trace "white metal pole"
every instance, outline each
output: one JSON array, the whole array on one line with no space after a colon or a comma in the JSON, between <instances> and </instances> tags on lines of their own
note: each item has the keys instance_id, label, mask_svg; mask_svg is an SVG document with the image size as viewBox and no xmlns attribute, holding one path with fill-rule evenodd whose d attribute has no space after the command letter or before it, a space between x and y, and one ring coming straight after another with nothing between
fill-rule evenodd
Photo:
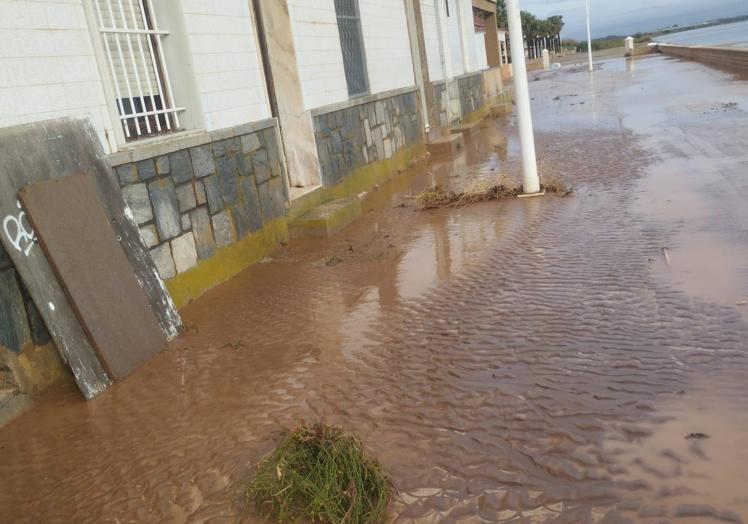
<instances>
[{"instance_id":1,"label":"white metal pole","mask_svg":"<svg viewBox=\"0 0 748 524\"><path fill-rule=\"evenodd\" d=\"M507 0L507 13L515 93L515 99L517 110L523 173L523 193L531 194L540 192L540 185L537 170L537 164L532 122L529 90L524 52L522 25L518 0Z\"/></svg>"},{"instance_id":2,"label":"white metal pole","mask_svg":"<svg viewBox=\"0 0 748 524\"><path fill-rule=\"evenodd\" d=\"M592 39L591 38L590 11L590 0L586 0L586 19L587 29L588 51L589 71L592 72L593 70L593 64L591 43Z\"/></svg>"}]
</instances>

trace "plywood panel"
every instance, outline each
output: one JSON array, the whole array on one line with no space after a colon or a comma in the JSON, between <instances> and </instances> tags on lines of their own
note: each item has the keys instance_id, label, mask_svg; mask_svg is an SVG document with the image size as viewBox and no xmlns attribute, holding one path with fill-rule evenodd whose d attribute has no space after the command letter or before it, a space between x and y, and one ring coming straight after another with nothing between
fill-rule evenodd
<instances>
[{"instance_id":1,"label":"plywood panel","mask_svg":"<svg viewBox=\"0 0 748 524\"><path fill-rule=\"evenodd\" d=\"M166 340L121 246L98 197L91 175L79 173L65 177L36 183L23 188L19 193L20 200L27 211L29 220L77 316L110 376L116 379L125 377L161 350Z\"/></svg>"}]
</instances>

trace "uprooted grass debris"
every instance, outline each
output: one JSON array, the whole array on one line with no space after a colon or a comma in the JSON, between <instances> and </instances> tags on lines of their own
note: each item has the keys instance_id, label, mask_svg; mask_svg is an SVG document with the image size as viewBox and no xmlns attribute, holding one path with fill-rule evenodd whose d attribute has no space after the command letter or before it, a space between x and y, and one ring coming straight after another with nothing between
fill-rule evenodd
<instances>
[{"instance_id":1,"label":"uprooted grass debris","mask_svg":"<svg viewBox=\"0 0 748 524\"><path fill-rule=\"evenodd\" d=\"M521 185L507 176L501 175L494 179L475 183L461 192L450 191L440 184L431 187L414 197L421 209L431 209L445 207L460 207L479 202L517 196L522 193ZM541 188L550 193L556 193L562 196L567 196L573 192L573 188L567 186L555 177L541 177Z\"/></svg>"},{"instance_id":2,"label":"uprooted grass debris","mask_svg":"<svg viewBox=\"0 0 748 524\"><path fill-rule=\"evenodd\" d=\"M303 521L337 523L379 523L385 520L393 488L392 484L377 461L368 456L359 437L344 432L339 428L318 424L310 426L300 426L290 433L270 455L259 464L257 474L246 487L245 494L247 502L254 505L262 517L280 522L292 522Z\"/></svg>"}]
</instances>

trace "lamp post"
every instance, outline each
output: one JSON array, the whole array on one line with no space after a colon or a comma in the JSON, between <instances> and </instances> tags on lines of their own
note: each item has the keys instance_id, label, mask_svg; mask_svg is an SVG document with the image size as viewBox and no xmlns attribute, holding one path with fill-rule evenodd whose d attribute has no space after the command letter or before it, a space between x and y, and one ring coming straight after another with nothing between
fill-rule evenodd
<instances>
[{"instance_id":1,"label":"lamp post","mask_svg":"<svg viewBox=\"0 0 748 524\"><path fill-rule=\"evenodd\" d=\"M592 72L593 70L592 49L591 46L591 36L590 13L590 0L586 0L586 21L587 29L588 51L589 71Z\"/></svg>"},{"instance_id":2,"label":"lamp post","mask_svg":"<svg viewBox=\"0 0 748 524\"><path fill-rule=\"evenodd\" d=\"M531 112L529 90L524 52L522 25L518 0L507 0L507 15L513 70L513 76L522 161L523 177L523 193L528 194L535 194L540 193L540 185L537 170L537 164Z\"/></svg>"}]
</instances>

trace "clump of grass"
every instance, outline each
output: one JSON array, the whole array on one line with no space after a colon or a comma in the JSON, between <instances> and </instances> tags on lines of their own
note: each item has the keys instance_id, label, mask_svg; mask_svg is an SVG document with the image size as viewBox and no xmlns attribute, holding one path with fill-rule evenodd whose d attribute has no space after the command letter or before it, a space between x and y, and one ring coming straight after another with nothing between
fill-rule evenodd
<instances>
[{"instance_id":1,"label":"clump of grass","mask_svg":"<svg viewBox=\"0 0 748 524\"><path fill-rule=\"evenodd\" d=\"M259 464L257 474L245 489L246 501L254 505L262 517L282 522L309 521L313 522L371 524L384 522L393 489L392 483L377 461L367 456L360 438L335 427L316 424L312 426L300 426L286 436L275 450Z\"/></svg>"},{"instance_id":2,"label":"clump of grass","mask_svg":"<svg viewBox=\"0 0 748 524\"><path fill-rule=\"evenodd\" d=\"M417 202L423 210L443 207L459 207L487 200L491 200L509 196L515 196L521 193L521 187L510 178L503 175L492 181L482 181L472 185L461 192L448 191L444 186L440 185L433 186L415 197Z\"/></svg>"},{"instance_id":3,"label":"clump of grass","mask_svg":"<svg viewBox=\"0 0 748 524\"><path fill-rule=\"evenodd\" d=\"M500 175L496 180L475 183L461 192L449 191L442 185L436 185L426 190L414 197L419 206L423 209L430 209L446 207L460 207L479 202L517 196L522 193L522 186L505 175ZM541 177L541 186L546 192L555 193L566 196L572 193L573 189L569 188L555 177Z\"/></svg>"}]
</instances>

